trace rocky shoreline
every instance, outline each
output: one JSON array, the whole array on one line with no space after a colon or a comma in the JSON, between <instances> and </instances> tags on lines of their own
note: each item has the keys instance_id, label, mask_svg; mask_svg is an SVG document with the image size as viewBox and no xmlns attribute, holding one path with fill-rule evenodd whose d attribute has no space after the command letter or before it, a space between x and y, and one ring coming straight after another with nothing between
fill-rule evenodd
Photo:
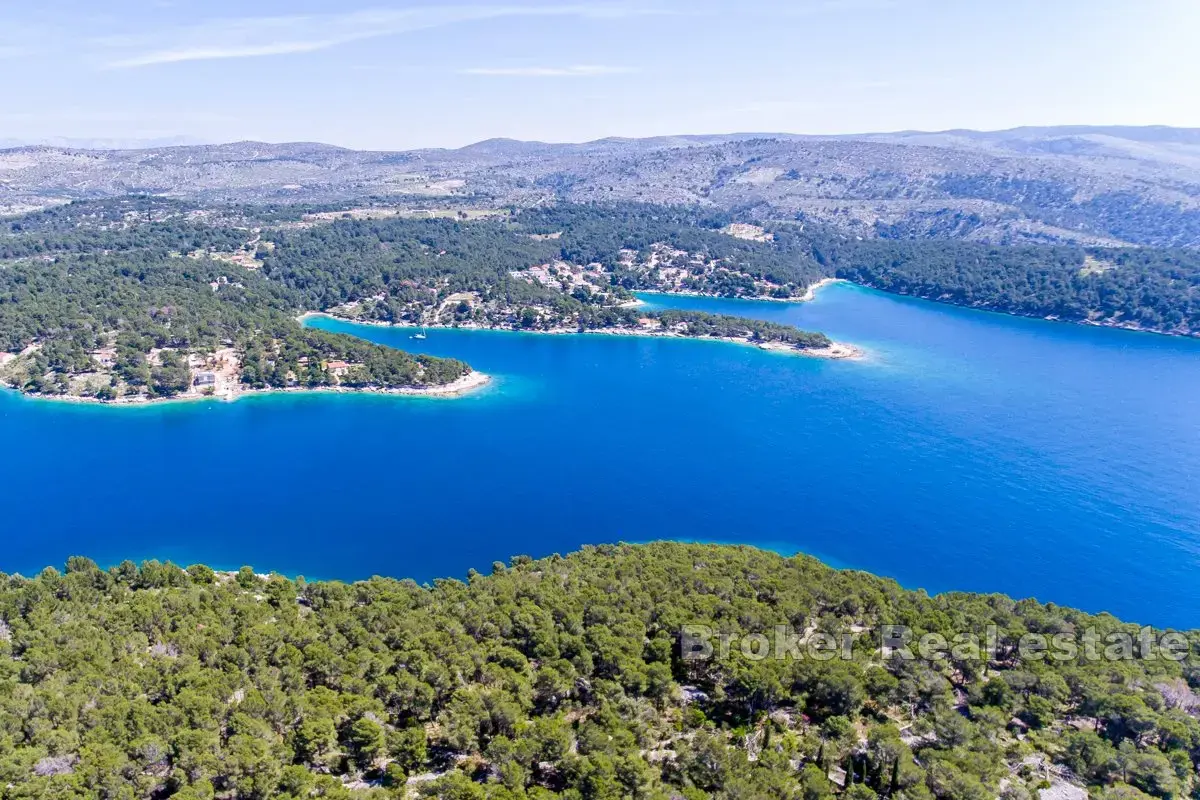
<instances>
[{"instance_id":1,"label":"rocky shoreline","mask_svg":"<svg viewBox=\"0 0 1200 800\"><path fill-rule=\"evenodd\" d=\"M454 398L477 391L491 382L491 377L477 371L472 371L448 384L420 387L298 387L247 389L217 394L209 394L193 391L169 397L153 398L144 396L116 398L111 400L73 395L59 395L27 392L11 387L4 387L26 398L54 402L84 404L111 407L139 407L205 401L233 402L246 397L291 394L367 394L420 397Z\"/></svg>"}]
</instances>

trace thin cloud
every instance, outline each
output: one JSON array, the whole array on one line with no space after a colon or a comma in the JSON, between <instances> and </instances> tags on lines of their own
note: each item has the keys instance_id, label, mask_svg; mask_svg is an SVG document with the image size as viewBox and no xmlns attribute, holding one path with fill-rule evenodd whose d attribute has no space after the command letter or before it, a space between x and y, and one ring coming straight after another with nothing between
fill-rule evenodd
<instances>
[{"instance_id":1,"label":"thin cloud","mask_svg":"<svg viewBox=\"0 0 1200 800\"><path fill-rule=\"evenodd\" d=\"M245 18L214 21L157 35L144 42L109 40L100 43L125 49L134 49L155 44L156 48L116 58L106 65L110 68L121 69L193 61L309 53L359 41L469 22L512 17L569 16L596 19L615 19L661 13L657 11L618 5L581 5L552 7L520 6L493 7L479 6L457 6L367 10L336 14Z\"/></svg>"},{"instance_id":2,"label":"thin cloud","mask_svg":"<svg viewBox=\"0 0 1200 800\"><path fill-rule=\"evenodd\" d=\"M601 65L575 65L564 67L538 67L534 66L520 67L479 67L460 70L460 74L467 75L505 77L589 77L622 74L628 74L638 71L628 67Z\"/></svg>"},{"instance_id":3,"label":"thin cloud","mask_svg":"<svg viewBox=\"0 0 1200 800\"><path fill-rule=\"evenodd\" d=\"M789 16L802 16L829 13L862 12L892 10L899 7L899 0L813 0L809 2L796 3L781 10L782 14Z\"/></svg>"}]
</instances>

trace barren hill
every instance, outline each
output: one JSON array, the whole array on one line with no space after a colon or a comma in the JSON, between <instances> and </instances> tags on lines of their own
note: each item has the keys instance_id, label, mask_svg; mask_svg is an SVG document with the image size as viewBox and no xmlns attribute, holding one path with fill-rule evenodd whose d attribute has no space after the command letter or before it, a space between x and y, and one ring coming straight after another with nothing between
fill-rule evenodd
<instances>
[{"instance_id":1,"label":"barren hill","mask_svg":"<svg viewBox=\"0 0 1200 800\"><path fill-rule=\"evenodd\" d=\"M745 220L788 218L827 223L862 236L949 237L989 241L1065 241L1200 246L1200 130L1074 126L1000 131L905 132L834 137L758 134L611 139L579 144L552 144L495 139L454 150L367 152L310 143L268 144L254 142L125 150L89 150L39 146L0 150L0 211L14 211L75 199L142 193L205 201L341 203L368 198L399 205L425 203L496 205L621 200L708 205L736 211Z\"/></svg>"}]
</instances>

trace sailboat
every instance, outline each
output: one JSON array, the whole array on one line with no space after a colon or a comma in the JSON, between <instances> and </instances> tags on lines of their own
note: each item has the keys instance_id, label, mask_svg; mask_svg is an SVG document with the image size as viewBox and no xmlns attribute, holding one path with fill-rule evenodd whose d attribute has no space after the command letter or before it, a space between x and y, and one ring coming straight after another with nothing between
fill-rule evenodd
<instances>
[{"instance_id":1,"label":"sailboat","mask_svg":"<svg viewBox=\"0 0 1200 800\"><path fill-rule=\"evenodd\" d=\"M415 334L410 338L417 339L426 339L427 337L426 329L423 325L421 332Z\"/></svg>"}]
</instances>

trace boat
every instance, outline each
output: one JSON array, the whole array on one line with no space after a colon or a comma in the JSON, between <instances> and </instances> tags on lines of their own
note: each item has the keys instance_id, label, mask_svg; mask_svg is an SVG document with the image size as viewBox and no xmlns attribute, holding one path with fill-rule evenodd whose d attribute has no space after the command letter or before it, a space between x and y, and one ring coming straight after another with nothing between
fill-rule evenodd
<instances>
[{"instance_id":1,"label":"boat","mask_svg":"<svg viewBox=\"0 0 1200 800\"><path fill-rule=\"evenodd\" d=\"M410 338L417 339L427 339L427 334L426 329L423 325L421 332L415 334Z\"/></svg>"}]
</instances>

